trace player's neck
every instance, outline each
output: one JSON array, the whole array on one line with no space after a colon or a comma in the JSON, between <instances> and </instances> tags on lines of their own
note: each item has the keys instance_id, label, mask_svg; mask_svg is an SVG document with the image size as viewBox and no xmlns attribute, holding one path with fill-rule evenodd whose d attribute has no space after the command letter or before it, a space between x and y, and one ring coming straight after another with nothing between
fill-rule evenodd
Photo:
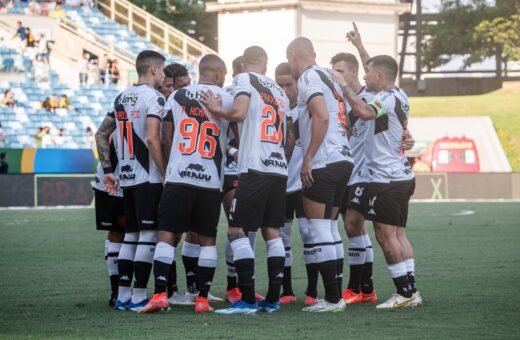
<instances>
[{"instance_id":1,"label":"player's neck","mask_svg":"<svg viewBox=\"0 0 520 340\"><path fill-rule=\"evenodd\" d=\"M264 72L261 67L254 65L244 65L243 72L252 72L260 74L265 75Z\"/></svg>"},{"instance_id":2,"label":"player's neck","mask_svg":"<svg viewBox=\"0 0 520 340\"><path fill-rule=\"evenodd\" d=\"M152 87L154 87L154 82L153 78L144 76L142 77L140 77L135 85L139 85L146 84Z\"/></svg>"},{"instance_id":3,"label":"player's neck","mask_svg":"<svg viewBox=\"0 0 520 340\"><path fill-rule=\"evenodd\" d=\"M359 81L358 79L354 79L353 83L352 83L351 87L354 91L355 93L359 93L362 89L363 87Z\"/></svg>"}]
</instances>

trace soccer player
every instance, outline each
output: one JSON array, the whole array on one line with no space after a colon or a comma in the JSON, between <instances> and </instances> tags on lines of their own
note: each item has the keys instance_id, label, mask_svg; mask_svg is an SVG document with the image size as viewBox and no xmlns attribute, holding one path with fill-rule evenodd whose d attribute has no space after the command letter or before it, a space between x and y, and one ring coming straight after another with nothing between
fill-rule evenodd
<instances>
[{"instance_id":1,"label":"soccer player","mask_svg":"<svg viewBox=\"0 0 520 340\"><path fill-rule=\"evenodd\" d=\"M95 178L91 183L95 193L95 206L96 226L97 230L105 230L108 232L105 242L105 259L111 286L111 296L108 302L109 306L113 307L117 298L119 275L117 261L124 237L124 211L123 194L119 185L117 185L115 194L110 194L105 191L103 181L104 173L100 162L97 167ZM111 141L110 146L110 156L113 172L117 177L119 172L117 156L115 151L117 139Z\"/></svg>"},{"instance_id":2,"label":"soccer player","mask_svg":"<svg viewBox=\"0 0 520 340\"><path fill-rule=\"evenodd\" d=\"M300 178L300 172L302 161L302 155L301 146L299 140L299 134L297 104L297 84L288 63L280 63L275 70L275 82L282 88L289 99L290 109L294 118L293 123L295 131L295 145L288 166L288 177L286 193L286 206L285 225L280 230L285 249L285 258L284 275L282 283L282 292L280 299L280 304L288 304L296 302L296 297L292 288L292 265L293 259L291 247L291 229L294 216L299 220L304 218L301 191L302 186ZM312 304L318 301L309 302L307 297L305 303ZM317 280L317 271L316 273L316 282Z\"/></svg>"},{"instance_id":3,"label":"soccer player","mask_svg":"<svg viewBox=\"0 0 520 340\"><path fill-rule=\"evenodd\" d=\"M216 55L209 54L203 57L199 64L200 79L198 83L178 90L171 95L166 106L167 113L164 120L171 122L169 131L163 130L163 140L170 152L166 176L166 184L161 199L159 211L158 243L154 255L155 292L152 298L140 313L151 313L169 308L166 292L168 272L176 254L174 244L176 236L191 230L198 234L200 245L200 251L197 268L199 289L194 312L201 313L214 311L207 301L217 262L216 235L220 215L223 158L227 141L227 130L230 122L211 112L201 103L202 93L206 90L210 90L221 99L224 107L231 107L233 103L232 97L222 89L226 73L225 63Z\"/></svg>"},{"instance_id":4,"label":"soccer player","mask_svg":"<svg viewBox=\"0 0 520 340\"><path fill-rule=\"evenodd\" d=\"M280 229L284 224L288 155L290 156L294 142L294 134L291 118L287 117L290 112L289 102L283 90L271 79L265 76L267 65L267 53L257 45L245 49L243 56L243 72L234 78L235 99L233 107L229 109L223 108L216 99L209 94L205 95L204 100L211 111L231 121L242 122L238 166L240 174L238 185L231 206L229 220L228 237L231 243L242 299L232 304L229 308L217 310L218 314L251 314L258 310L270 313L280 311L279 299L285 259L284 245L280 235ZM265 300L257 303L255 298L254 257L251 245L245 234L250 230L255 231L261 228L262 235L267 244L267 260L269 287Z\"/></svg>"},{"instance_id":5,"label":"soccer player","mask_svg":"<svg viewBox=\"0 0 520 340\"><path fill-rule=\"evenodd\" d=\"M118 310L126 310L139 311L147 303L146 288L151 270L156 239L157 212L165 170L165 164L161 146L161 123L165 102L163 95L156 90L162 85L164 78L164 57L158 52L146 50L139 53L136 60L136 68L139 79L136 84L124 90L116 99L114 105L114 114L107 115L96 134L96 141L100 162L104 172L104 184L107 191L115 193L118 180L123 191L125 218L125 237L118 257L119 285L118 297L114 307ZM114 138L119 138L119 145L116 151L120 172L118 178L115 177L110 156L109 136L115 131ZM136 276L133 291L131 289L132 277Z\"/></svg>"},{"instance_id":6,"label":"soccer player","mask_svg":"<svg viewBox=\"0 0 520 340\"><path fill-rule=\"evenodd\" d=\"M311 258L307 262L315 263L322 277L326 296L316 304L302 309L309 312L337 312L345 310L346 306L338 284L341 278L343 263L343 250L337 226L337 221L332 218L337 216L344 191L344 187L352 171L353 161L347 137L347 113L351 109L344 100L340 87L328 71L315 64L315 52L311 41L303 36L292 41L287 48L287 58L293 74L298 77L298 100L300 139L302 145L303 161L301 171L301 178L303 186L303 205L306 218L303 230L306 234L304 238L304 256Z\"/></svg>"},{"instance_id":7,"label":"soccer player","mask_svg":"<svg viewBox=\"0 0 520 340\"><path fill-rule=\"evenodd\" d=\"M384 253L389 270L397 291L390 299L376 307L380 309L409 307L420 304L422 300L415 286L413 249L406 236L405 229L407 221L409 200L415 189L415 176L402 149L401 143L404 129L407 125L409 108L408 99L405 93L395 86L398 70L397 62L390 56L380 55L368 59L365 78L367 90L378 94L367 104L362 100L342 77L337 77L343 91L352 107L353 114L363 120L374 120L371 131L374 135L366 139L367 158L366 163L370 177L370 183L368 187L368 207L367 218L373 221L376 237Z\"/></svg>"}]
</instances>

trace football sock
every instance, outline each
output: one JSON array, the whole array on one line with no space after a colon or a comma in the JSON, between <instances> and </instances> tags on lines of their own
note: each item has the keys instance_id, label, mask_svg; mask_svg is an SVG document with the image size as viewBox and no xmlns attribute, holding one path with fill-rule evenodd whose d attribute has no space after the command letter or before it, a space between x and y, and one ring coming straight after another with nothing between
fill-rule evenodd
<instances>
[{"instance_id":1,"label":"football sock","mask_svg":"<svg viewBox=\"0 0 520 340\"><path fill-rule=\"evenodd\" d=\"M371 294L373 291L373 282L372 278L373 274L373 249L369 234L365 234L364 239L366 251L365 264L364 262L361 280L361 291L366 294Z\"/></svg>"},{"instance_id":2,"label":"football sock","mask_svg":"<svg viewBox=\"0 0 520 340\"><path fill-rule=\"evenodd\" d=\"M139 234L137 232L133 233L125 233L124 240L119 253L118 260L119 283L118 294L118 301L125 302L131 299L132 294L131 289L131 285L133 276L134 268L134 259L138 241Z\"/></svg>"},{"instance_id":3,"label":"football sock","mask_svg":"<svg viewBox=\"0 0 520 340\"><path fill-rule=\"evenodd\" d=\"M414 293L418 292L417 291L415 280L415 268L414 259L413 258L405 260L405 262L407 269L407 274L409 282L411 286L413 294Z\"/></svg>"},{"instance_id":4,"label":"football sock","mask_svg":"<svg viewBox=\"0 0 520 340\"><path fill-rule=\"evenodd\" d=\"M174 259L170 267L168 275L167 292L168 297L172 296L174 292L178 291L177 282L177 268L175 259Z\"/></svg>"},{"instance_id":5,"label":"football sock","mask_svg":"<svg viewBox=\"0 0 520 340\"><path fill-rule=\"evenodd\" d=\"M291 273L293 258L292 259L291 240L291 232L292 222L288 222L280 229L283 245L284 245L285 253L284 269L282 285L283 288L282 295L294 295L292 287L292 282Z\"/></svg>"},{"instance_id":6,"label":"football sock","mask_svg":"<svg viewBox=\"0 0 520 340\"><path fill-rule=\"evenodd\" d=\"M281 284L282 284L284 268L285 258L285 251L283 242L281 238L274 239L266 241L267 247L267 262L269 282L269 286L266 298L267 303L274 303L279 300Z\"/></svg>"},{"instance_id":7,"label":"football sock","mask_svg":"<svg viewBox=\"0 0 520 340\"><path fill-rule=\"evenodd\" d=\"M182 247L182 259L185 269L186 276L187 292L194 294L198 292L197 283L197 275L198 259L200 251L200 247L198 244L194 244L184 241Z\"/></svg>"},{"instance_id":8,"label":"football sock","mask_svg":"<svg viewBox=\"0 0 520 340\"><path fill-rule=\"evenodd\" d=\"M132 303L138 303L146 298L146 290L153 264L153 257L157 240L157 232L154 230L144 230L139 232L139 239L134 260L134 277L135 275L134 289L132 297Z\"/></svg>"},{"instance_id":9,"label":"football sock","mask_svg":"<svg viewBox=\"0 0 520 340\"><path fill-rule=\"evenodd\" d=\"M175 248L169 244L164 242L158 242L156 246L153 258L153 269L155 281L155 289L154 294L162 293L166 292L168 284L168 278L171 266L174 260L175 254Z\"/></svg>"},{"instance_id":10,"label":"football sock","mask_svg":"<svg viewBox=\"0 0 520 340\"><path fill-rule=\"evenodd\" d=\"M238 283L242 296L242 300L247 303L252 304L256 304L255 293L254 268L254 255L249 240L244 237L235 240L231 242L231 246L233 253L235 266L237 271Z\"/></svg>"},{"instance_id":11,"label":"football sock","mask_svg":"<svg viewBox=\"0 0 520 340\"><path fill-rule=\"evenodd\" d=\"M344 252L343 243L340 235L338 229L338 219L334 220L331 220L331 234L332 234L336 250L336 254L337 260L336 258L337 272L337 280L338 290L341 297L342 291L343 276L344 258Z\"/></svg>"},{"instance_id":12,"label":"football sock","mask_svg":"<svg viewBox=\"0 0 520 340\"><path fill-rule=\"evenodd\" d=\"M111 285L111 289L112 293L117 293L118 291L119 272L118 269L118 261L117 261L122 244L120 243L116 243L108 242L107 247L107 266L108 272L110 279Z\"/></svg>"},{"instance_id":13,"label":"football sock","mask_svg":"<svg viewBox=\"0 0 520 340\"><path fill-rule=\"evenodd\" d=\"M217 250L216 246L201 246L198 261L198 269L197 267L198 278L199 296L207 298L209 291L211 287L214 276L217 263Z\"/></svg>"},{"instance_id":14,"label":"football sock","mask_svg":"<svg viewBox=\"0 0 520 340\"><path fill-rule=\"evenodd\" d=\"M392 279L397 290L397 293L407 298L411 298L413 294L411 286L408 280L407 269L405 262L404 261L399 263L391 265L387 265L390 272Z\"/></svg>"},{"instance_id":15,"label":"football sock","mask_svg":"<svg viewBox=\"0 0 520 340\"><path fill-rule=\"evenodd\" d=\"M237 278L237 274L235 266L233 260L233 254L229 240L226 240L225 251L226 262L227 268L227 290L230 290L235 288L238 287Z\"/></svg>"},{"instance_id":16,"label":"football sock","mask_svg":"<svg viewBox=\"0 0 520 340\"><path fill-rule=\"evenodd\" d=\"M335 303L339 302L340 298L337 282L337 255L333 237L331 231L331 220L325 219L311 219L309 231L311 243L304 246L309 249L314 257L319 269L323 282L325 290L325 300L331 303Z\"/></svg>"},{"instance_id":17,"label":"football sock","mask_svg":"<svg viewBox=\"0 0 520 340\"><path fill-rule=\"evenodd\" d=\"M304 262L306 267L307 277L307 288L305 294L311 297L317 298L317 284L319 273L318 265L315 262L314 256L312 254L312 247L308 249L305 246L306 244L310 244L309 237L309 225L310 223L308 219L304 218L298 218L299 228L302 239L304 245Z\"/></svg>"},{"instance_id":18,"label":"football sock","mask_svg":"<svg viewBox=\"0 0 520 340\"><path fill-rule=\"evenodd\" d=\"M360 288L363 271L366 258L366 250L365 245L364 236L357 236L349 238L348 260L350 271L348 286L348 290L349 289L356 293L360 293Z\"/></svg>"}]
</instances>

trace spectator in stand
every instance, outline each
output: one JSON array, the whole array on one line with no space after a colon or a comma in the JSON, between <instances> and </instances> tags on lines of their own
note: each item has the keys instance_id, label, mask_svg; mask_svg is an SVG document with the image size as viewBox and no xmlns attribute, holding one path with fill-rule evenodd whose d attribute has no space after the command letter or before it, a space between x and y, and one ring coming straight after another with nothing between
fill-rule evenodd
<instances>
[{"instance_id":1,"label":"spectator in stand","mask_svg":"<svg viewBox=\"0 0 520 340\"><path fill-rule=\"evenodd\" d=\"M110 82L110 75L113 61L105 54L104 57L104 61L100 66L100 77L101 83L108 85Z\"/></svg>"},{"instance_id":2,"label":"spectator in stand","mask_svg":"<svg viewBox=\"0 0 520 340\"><path fill-rule=\"evenodd\" d=\"M114 59L112 62L111 67L111 72L110 72L112 80L112 84L117 85L120 75L118 67L118 60Z\"/></svg>"},{"instance_id":3,"label":"spectator in stand","mask_svg":"<svg viewBox=\"0 0 520 340\"><path fill-rule=\"evenodd\" d=\"M1 121L0 124L0 148L3 148L5 145L5 138L6 140L5 132L2 126Z\"/></svg>"},{"instance_id":4,"label":"spectator in stand","mask_svg":"<svg viewBox=\"0 0 520 340\"><path fill-rule=\"evenodd\" d=\"M41 107L48 112L53 112L54 110L51 105L51 99L50 97L46 97L44 101L41 103Z\"/></svg>"},{"instance_id":5,"label":"spectator in stand","mask_svg":"<svg viewBox=\"0 0 520 340\"><path fill-rule=\"evenodd\" d=\"M59 147L64 147L66 143L66 138L64 135L64 130L63 128L59 128L57 133L53 140L54 146Z\"/></svg>"},{"instance_id":6,"label":"spectator in stand","mask_svg":"<svg viewBox=\"0 0 520 340\"><path fill-rule=\"evenodd\" d=\"M34 135L36 142L36 148L41 148L42 146L43 137L44 133L43 131L43 127L38 127L35 136Z\"/></svg>"},{"instance_id":7,"label":"spectator in stand","mask_svg":"<svg viewBox=\"0 0 520 340\"><path fill-rule=\"evenodd\" d=\"M49 60L48 39L46 38L44 33L40 33L40 38L38 42L38 53L37 55L39 60L41 60L44 64L47 70L49 69Z\"/></svg>"},{"instance_id":8,"label":"spectator in stand","mask_svg":"<svg viewBox=\"0 0 520 340\"><path fill-rule=\"evenodd\" d=\"M59 103L59 108L69 109L73 109L75 108L71 105L67 95L63 94L65 95L62 95L60 100Z\"/></svg>"},{"instance_id":9,"label":"spectator in stand","mask_svg":"<svg viewBox=\"0 0 520 340\"><path fill-rule=\"evenodd\" d=\"M96 146L95 141L95 136L91 127L87 127L86 130L84 138L84 141L87 147L89 148L93 148Z\"/></svg>"},{"instance_id":10,"label":"spectator in stand","mask_svg":"<svg viewBox=\"0 0 520 340\"><path fill-rule=\"evenodd\" d=\"M9 166L7 162L8 158L6 153L4 152L3 151L0 155L0 174L7 174L8 172L8 166Z\"/></svg>"},{"instance_id":11,"label":"spectator in stand","mask_svg":"<svg viewBox=\"0 0 520 340\"><path fill-rule=\"evenodd\" d=\"M44 0L44 1L41 6L39 15L40 14L42 16L48 16L50 12L49 7L49 5L47 0Z\"/></svg>"},{"instance_id":12,"label":"spectator in stand","mask_svg":"<svg viewBox=\"0 0 520 340\"><path fill-rule=\"evenodd\" d=\"M2 100L1 105L3 107L9 107L13 108L16 107L16 101L13 95L13 93L11 89L7 89L4 93L4 96Z\"/></svg>"},{"instance_id":13,"label":"spectator in stand","mask_svg":"<svg viewBox=\"0 0 520 340\"><path fill-rule=\"evenodd\" d=\"M63 9L62 9L60 4L58 3L57 3L54 9L49 13L49 17L58 19L61 18L65 17L65 13Z\"/></svg>"},{"instance_id":14,"label":"spectator in stand","mask_svg":"<svg viewBox=\"0 0 520 340\"><path fill-rule=\"evenodd\" d=\"M25 52L26 44L26 33L25 26L24 28L21 21L17 21L17 29L15 35L11 38L13 39L17 37L20 39L19 46L19 52L23 54Z\"/></svg>"},{"instance_id":15,"label":"spectator in stand","mask_svg":"<svg viewBox=\"0 0 520 340\"><path fill-rule=\"evenodd\" d=\"M39 6L35 1L31 0L28 5L25 9L25 15L34 15L39 14L40 10Z\"/></svg>"},{"instance_id":16,"label":"spectator in stand","mask_svg":"<svg viewBox=\"0 0 520 340\"><path fill-rule=\"evenodd\" d=\"M81 58L79 59L78 64L79 77L80 85L87 85L88 81L89 68L90 62L90 55L88 52L84 52Z\"/></svg>"},{"instance_id":17,"label":"spectator in stand","mask_svg":"<svg viewBox=\"0 0 520 340\"><path fill-rule=\"evenodd\" d=\"M53 140L51 136L51 129L49 126L45 126L42 131L43 133L41 147L43 148L47 148L52 146L53 144Z\"/></svg>"},{"instance_id":18,"label":"spectator in stand","mask_svg":"<svg viewBox=\"0 0 520 340\"><path fill-rule=\"evenodd\" d=\"M59 107L59 101L56 95L54 93L50 98L50 104L52 111Z\"/></svg>"}]
</instances>

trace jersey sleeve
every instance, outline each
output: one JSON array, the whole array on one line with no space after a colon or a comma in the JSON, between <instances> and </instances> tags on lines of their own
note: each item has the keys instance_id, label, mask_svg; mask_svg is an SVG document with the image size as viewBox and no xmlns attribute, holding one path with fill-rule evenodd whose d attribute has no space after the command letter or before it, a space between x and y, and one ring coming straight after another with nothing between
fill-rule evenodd
<instances>
[{"instance_id":1,"label":"jersey sleeve","mask_svg":"<svg viewBox=\"0 0 520 340\"><path fill-rule=\"evenodd\" d=\"M147 117L152 117L157 118L160 120L162 120L165 111L164 109L166 102L162 94L156 93L154 93L154 94L150 96L148 103L147 111L146 113Z\"/></svg>"},{"instance_id":2,"label":"jersey sleeve","mask_svg":"<svg viewBox=\"0 0 520 340\"><path fill-rule=\"evenodd\" d=\"M222 94L222 107L225 108L232 108L234 104L234 100L233 96L229 94L225 91L223 91Z\"/></svg>"},{"instance_id":3,"label":"jersey sleeve","mask_svg":"<svg viewBox=\"0 0 520 340\"><path fill-rule=\"evenodd\" d=\"M395 104L395 99L394 94L384 91L375 95L375 97L369 102L369 106L371 106L376 114L376 118L380 117L391 112Z\"/></svg>"},{"instance_id":4,"label":"jersey sleeve","mask_svg":"<svg viewBox=\"0 0 520 340\"><path fill-rule=\"evenodd\" d=\"M244 95L251 96L251 87L248 73L241 73L235 77L233 84L233 88L234 96L235 98L241 95Z\"/></svg>"},{"instance_id":5,"label":"jersey sleeve","mask_svg":"<svg viewBox=\"0 0 520 340\"><path fill-rule=\"evenodd\" d=\"M305 102L308 105L311 99L317 96L323 96L322 82L318 74L313 70L308 70L303 76L303 81L299 82L298 91L301 92Z\"/></svg>"}]
</instances>

